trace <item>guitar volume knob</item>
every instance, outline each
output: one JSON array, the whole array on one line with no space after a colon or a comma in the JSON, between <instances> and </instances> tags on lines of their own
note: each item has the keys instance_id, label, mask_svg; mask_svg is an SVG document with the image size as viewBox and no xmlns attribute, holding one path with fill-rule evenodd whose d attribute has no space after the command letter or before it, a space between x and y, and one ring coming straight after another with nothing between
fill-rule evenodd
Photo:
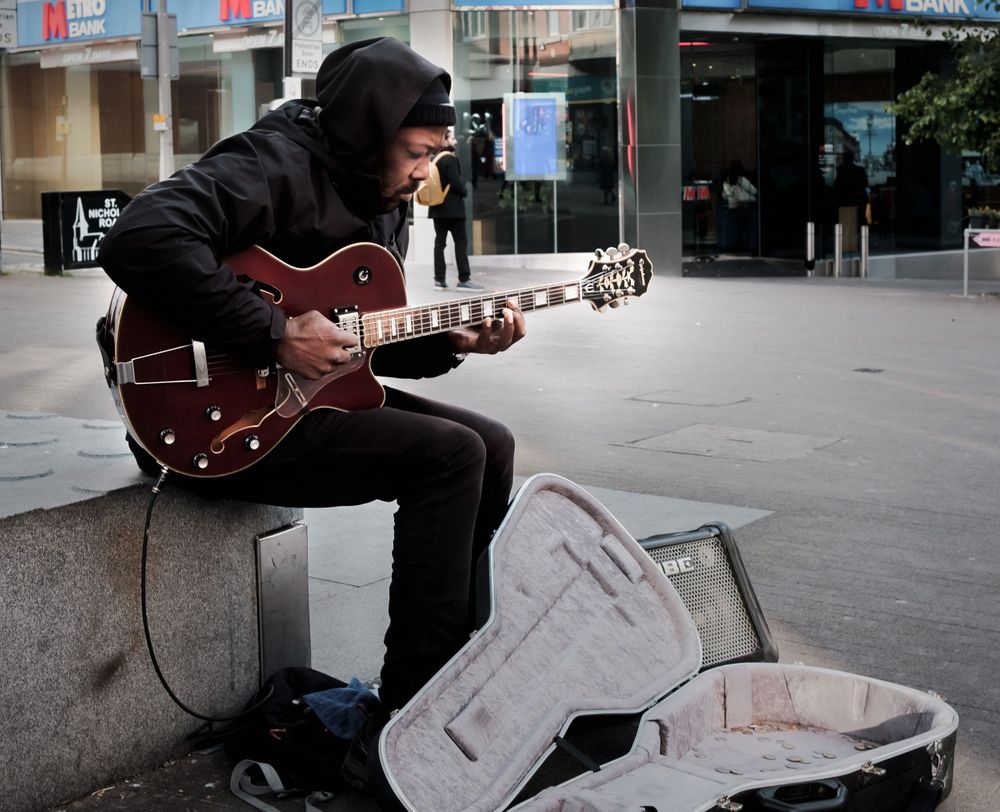
<instances>
[{"instance_id":1,"label":"guitar volume knob","mask_svg":"<svg viewBox=\"0 0 1000 812\"><path fill-rule=\"evenodd\" d=\"M176 435L173 429L169 428L164 428L159 435L161 442L166 445L172 445L176 440Z\"/></svg>"},{"instance_id":2,"label":"guitar volume knob","mask_svg":"<svg viewBox=\"0 0 1000 812\"><path fill-rule=\"evenodd\" d=\"M220 407L216 406L211 406L206 409L205 414L210 421L217 422L222 419L222 411Z\"/></svg>"},{"instance_id":3,"label":"guitar volume knob","mask_svg":"<svg viewBox=\"0 0 1000 812\"><path fill-rule=\"evenodd\" d=\"M261 444L258 435L249 435L244 441L244 445L247 450L254 451L259 450Z\"/></svg>"},{"instance_id":4,"label":"guitar volume knob","mask_svg":"<svg viewBox=\"0 0 1000 812\"><path fill-rule=\"evenodd\" d=\"M195 468L199 470L203 470L207 469L209 462L207 454L203 453L198 453L193 457L192 462Z\"/></svg>"}]
</instances>

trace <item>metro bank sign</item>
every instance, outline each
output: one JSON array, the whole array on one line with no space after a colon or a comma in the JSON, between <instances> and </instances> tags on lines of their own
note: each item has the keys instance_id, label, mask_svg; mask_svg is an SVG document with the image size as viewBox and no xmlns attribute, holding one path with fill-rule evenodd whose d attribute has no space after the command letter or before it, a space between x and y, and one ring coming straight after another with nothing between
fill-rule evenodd
<instances>
[{"instance_id":1,"label":"metro bank sign","mask_svg":"<svg viewBox=\"0 0 1000 812\"><path fill-rule=\"evenodd\" d=\"M219 21L228 22L234 19L253 20L279 16L284 17L284 0L220 0L219 7Z\"/></svg>"},{"instance_id":2,"label":"metro bank sign","mask_svg":"<svg viewBox=\"0 0 1000 812\"><path fill-rule=\"evenodd\" d=\"M45 45L134 36L141 30L141 10L138 2L123 3L118 0L44 0L40 2L18 2L17 10L18 44L22 46Z\"/></svg>"},{"instance_id":3,"label":"metro bank sign","mask_svg":"<svg viewBox=\"0 0 1000 812\"><path fill-rule=\"evenodd\" d=\"M17 5L18 44L22 47L57 45L106 39L136 37L141 34L141 15L145 4L139 0L20 0ZM244 24L283 21L285 12L285 0L219 0L215 2L200 2L196 0L170 0L167 11L177 14L179 30L186 30ZM337 11L341 4L334 2Z\"/></svg>"},{"instance_id":4,"label":"metro bank sign","mask_svg":"<svg viewBox=\"0 0 1000 812\"><path fill-rule=\"evenodd\" d=\"M864 9L883 10L883 6L890 11L906 11L920 14L935 13L945 13L971 15L972 11L965 0L854 0L854 8L860 10Z\"/></svg>"},{"instance_id":5,"label":"metro bank sign","mask_svg":"<svg viewBox=\"0 0 1000 812\"><path fill-rule=\"evenodd\" d=\"M64 39L71 38L76 39L91 36L108 36L106 29L106 0L68 0L68 2L42 3L42 39L47 41L58 38Z\"/></svg>"}]
</instances>

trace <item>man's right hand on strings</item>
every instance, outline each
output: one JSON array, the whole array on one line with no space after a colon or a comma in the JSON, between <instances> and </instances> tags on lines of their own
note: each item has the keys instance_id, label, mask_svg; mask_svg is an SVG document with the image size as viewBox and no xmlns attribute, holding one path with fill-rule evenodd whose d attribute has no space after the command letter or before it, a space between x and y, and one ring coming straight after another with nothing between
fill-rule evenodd
<instances>
[{"instance_id":1,"label":"man's right hand on strings","mask_svg":"<svg viewBox=\"0 0 1000 812\"><path fill-rule=\"evenodd\" d=\"M345 364L352 360L347 348L357 345L358 339L356 335L337 326L317 311L313 310L287 320L284 335L279 342L276 354L277 360L282 366L307 378L315 380L334 371L338 365Z\"/></svg>"}]
</instances>

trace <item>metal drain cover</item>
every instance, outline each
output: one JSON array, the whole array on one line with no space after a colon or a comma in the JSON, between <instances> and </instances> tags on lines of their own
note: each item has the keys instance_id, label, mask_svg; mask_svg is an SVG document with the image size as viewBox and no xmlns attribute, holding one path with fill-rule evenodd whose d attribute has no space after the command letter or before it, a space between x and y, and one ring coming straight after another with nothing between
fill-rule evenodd
<instances>
[{"instance_id":1,"label":"metal drain cover","mask_svg":"<svg viewBox=\"0 0 1000 812\"><path fill-rule=\"evenodd\" d=\"M838 442L841 438L765 431L738 427L707 424L695 424L684 428L632 442L631 446L657 451L763 462L799 458L811 452Z\"/></svg>"}]
</instances>

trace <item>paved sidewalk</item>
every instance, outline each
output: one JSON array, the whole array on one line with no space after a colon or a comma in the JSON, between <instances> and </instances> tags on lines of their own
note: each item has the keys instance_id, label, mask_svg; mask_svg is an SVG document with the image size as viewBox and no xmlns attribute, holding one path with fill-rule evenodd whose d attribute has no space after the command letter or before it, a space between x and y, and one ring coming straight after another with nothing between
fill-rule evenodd
<instances>
[{"instance_id":1,"label":"paved sidewalk","mask_svg":"<svg viewBox=\"0 0 1000 812\"><path fill-rule=\"evenodd\" d=\"M448 377L405 383L406 388L494 415L510 425L518 441L517 472L521 478L546 470L564 475L592 490L635 535L692 527L705 520L730 520L784 661L830 666L940 692L961 714L956 787L943 812L975 812L1000 807L1000 682L1000 504L995 496L1000 475L1000 283L978 283L966 299L954 283L817 279L685 279L660 277L642 300L607 314L579 305L530 315L528 340L503 356L471 359ZM0 409L45 411L78 417L116 419L92 344L92 324L107 300L111 284L97 272L61 277L14 271L1 278ZM343 678L376 674L381 659L393 505L309 511L313 665ZM219 754L197 754L59 807L70 810L247 808L228 794L228 766ZM473 278L490 288L507 289L579 277L584 268L544 272L478 267ZM428 265L410 265L410 299L415 302L434 298ZM336 810L373 810L370 800L348 793L325 807ZM3 257L6 272L10 237L5 227ZM286 800L281 809L301 809L301 804Z\"/></svg>"}]
</instances>

